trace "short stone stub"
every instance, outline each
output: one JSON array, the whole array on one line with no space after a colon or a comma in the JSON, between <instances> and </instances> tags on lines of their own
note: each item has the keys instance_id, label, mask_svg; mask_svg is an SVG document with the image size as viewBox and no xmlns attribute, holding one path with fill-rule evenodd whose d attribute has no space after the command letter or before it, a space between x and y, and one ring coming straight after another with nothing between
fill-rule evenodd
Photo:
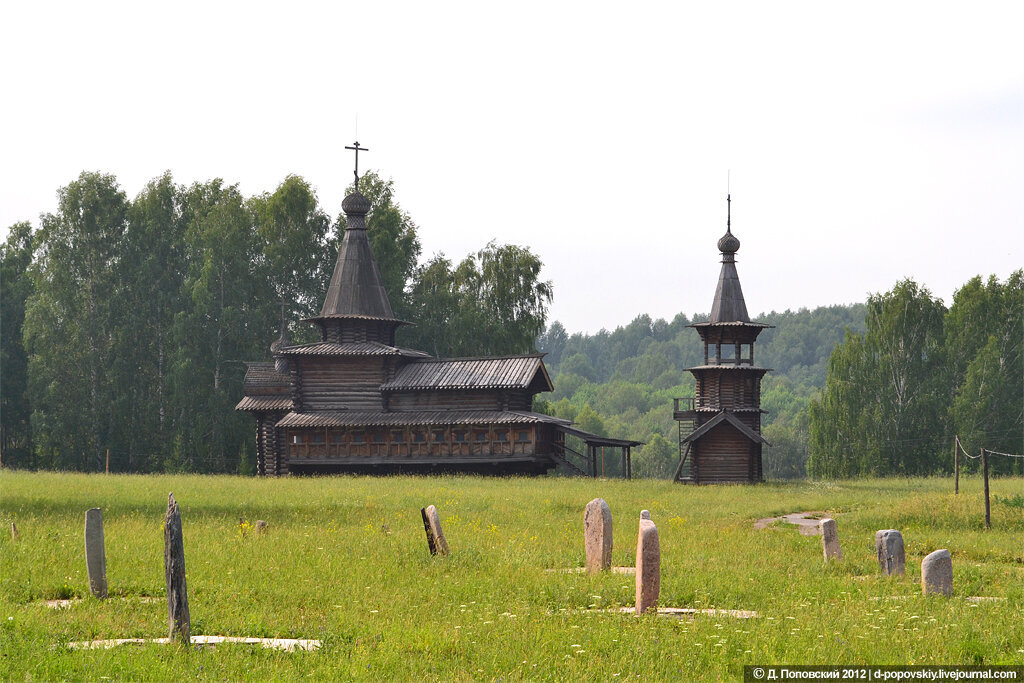
<instances>
[{"instance_id":1,"label":"short stone stub","mask_svg":"<svg viewBox=\"0 0 1024 683\"><path fill-rule=\"evenodd\" d=\"M636 558L636 577L635 581L636 591L636 614L640 615L649 610L657 611L657 607L660 591L660 547L657 526L649 519L640 519Z\"/></svg>"},{"instance_id":2,"label":"short stone stub","mask_svg":"<svg viewBox=\"0 0 1024 683\"><path fill-rule=\"evenodd\" d=\"M938 594L945 596L951 596L953 592L953 577L951 555L947 549L939 549L926 556L922 562L922 572L921 577L922 591L923 595Z\"/></svg>"},{"instance_id":3,"label":"short stone stub","mask_svg":"<svg viewBox=\"0 0 1024 683\"><path fill-rule=\"evenodd\" d=\"M606 501L601 498L595 498L586 505L584 513L584 534L586 558L586 571L593 573L610 570L612 562L613 538L613 528L611 511Z\"/></svg>"},{"instance_id":4,"label":"short stone stub","mask_svg":"<svg viewBox=\"0 0 1024 683\"><path fill-rule=\"evenodd\" d=\"M432 554L438 554L445 556L450 555L450 548L443 532L438 512L434 505L430 505L422 510L427 538Z\"/></svg>"},{"instance_id":5,"label":"short stone stub","mask_svg":"<svg viewBox=\"0 0 1024 683\"><path fill-rule=\"evenodd\" d=\"M905 575L905 555L903 538L900 531L893 529L877 531L875 538L877 559L882 573L886 575Z\"/></svg>"},{"instance_id":6,"label":"short stone stub","mask_svg":"<svg viewBox=\"0 0 1024 683\"><path fill-rule=\"evenodd\" d=\"M819 526L822 537L823 556L826 561L831 560L842 560L843 556L838 536L836 521L831 518L820 519Z\"/></svg>"},{"instance_id":7,"label":"short stone stub","mask_svg":"<svg viewBox=\"0 0 1024 683\"><path fill-rule=\"evenodd\" d=\"M94 508L87 511L85 517L85 548L88 580L91 594L97 598L104 599L108 598L108 592L105 561L105 546L103 528L102 512L100 508Z\"/></svg>"}]
</instances>

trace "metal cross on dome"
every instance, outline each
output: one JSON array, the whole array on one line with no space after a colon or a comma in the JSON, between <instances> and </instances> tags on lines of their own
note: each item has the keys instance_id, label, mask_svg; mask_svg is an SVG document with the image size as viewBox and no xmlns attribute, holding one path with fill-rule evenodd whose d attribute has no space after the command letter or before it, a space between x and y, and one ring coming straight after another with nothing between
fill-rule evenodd
<instances>
[{"instance_id":1,"label":"metal cross on dome","mask_svg":"<svg viewBox=\"0 0 1024 683\"><path fill-rule=\"evenodd\" d=\"M359 179L358 172L358 155L359 151L369 151L368 148L363 148L359 146L359 142L355 141L354 146L346 146L345 149L349 150L353 150L355 153L355 167L354 171L355 183L355 191L358 192L358 183Z\"/></svg>"}]
</instances>

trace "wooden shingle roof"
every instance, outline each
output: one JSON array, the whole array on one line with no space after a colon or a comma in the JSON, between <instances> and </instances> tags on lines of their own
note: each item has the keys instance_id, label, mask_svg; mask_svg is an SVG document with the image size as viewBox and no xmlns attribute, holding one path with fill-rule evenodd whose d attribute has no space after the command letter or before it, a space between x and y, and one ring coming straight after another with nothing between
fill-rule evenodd
<instances>
[{"instance_id":1,"label":"wooden shingle roof","mask_svg":"<svg viewBox=\"0 0 1024 683\"><path fill-rule=\"evenodd\" d=\"M382 386L383 391L494 389L528 389L536 382L536 391L552 391L553 387L542 360L543 354L490 358L432 359L412 362L400 369L394 378Z\"/></svg>"},{"instance_id":2,"label":"wooden shingle roof","mask_svg":"<svg viewBox=\"0 0 1024 683\"><path fill-rule=\"evenodd\" d=\"M736 429L744 436L755 443L759 442L764 444L771 445L760 433L753 430L729 412L723 411L684 438L682 442L696 442L704 436L716 426L724 422L728 423Z\"/></svg>"},{"instance_id":3,"label":"wooden shingle roof","mask_svg":"<svg viewBox=\"0 0 1024 683\"><path fill-rule=\"evenodd\" d=\"M398 355L413 358L430 358L429 354L420 351L391 346L375 341L340 343L332 342L317 342L281 348L278 352L283 355L322 356L379 356Z\"/></svg>"},{"instance_id":4,"label":"wooden shingle roof","mask_svg":"<svg viewBox=\"0 0 1024 683\"><path fill-rule=\"evenodd\" d=\"M256 412L289 411L293 408L293 403L292 399L288 397L272 396L246 396L236 405L235 410Z\"/></svg>"},{"instance_id":5,"label":"wooden shingle roof","mask_svg":"<svg viewBox=\"0 0 1024 683\"><path fill-rule=\"evenodd\" d=\"M746 309L745 302L737 271L734 262L724 260L716 290L709 321L713 323L736 322L750 323L750 319Z\"/></svg>"},{"instance_id":6,"label":"wooden shingle roof","mask_svg":"<svg viewBox=\"0 0 1024 683\"><path fill-rule=\"evenodd\" d=\"M427 410L390 412L374 411L327 411L312 413L288 413L275 425L280 428L357 427L443 426L507 424L528 424L547 423L559 425L568 425L568 421L546 415L524 411Z\"/></svg>"},{"instance_id":7,"label":"wooden shingle roof","mask_svg":"<svg viewBox=\"0 0 1024 683\"><path fill-rule=\"evenodd\" d=\"M398 322L395 318L386 292L383 286L379 269L373 254L367 234L366 215L370 209L370 202L357 192L345 198L343 205L349 223L338 252L336 264L319 318L345 318L350 317L393 321Z\"/></svg>"},{"instance_id":8,"label":"wooden shingle roof","mask_svg":"<svg viewBox=\"0 0 1024 683\"><path fill-rule=\"evenodd\" d=\"M289 389L291 385L290 375L276 372L274 362L248 362L244 382L244 388L246 396L259 395L271 395L279 393L284 389Z\"/></svg>"},{"instance_id":9,"label":"wooden shingle roof","mask_svg":"<svg viewBox=\"0 0 1024 683\"><path fill-rule=\"evenodd\" d=\"M719 327L736 326L755 328L773 328L776 326L770 324L748 321L715 322L710 320L708 321L692 323L686 327L701 328L713 326Z\"/></svg>"},{"instance_id":10,"label":"wooden shingle roof","mask_svg":"<svg viewBox=\"0 0 1024 683\"><path fill-rule=\"evenodd\" d=\"M758 371L763 374L773 370L772 368L742 364L724 364L711 364L695 366L685 369L689 371L700 370L745 371Z\"/></svg>"}]
</instances>

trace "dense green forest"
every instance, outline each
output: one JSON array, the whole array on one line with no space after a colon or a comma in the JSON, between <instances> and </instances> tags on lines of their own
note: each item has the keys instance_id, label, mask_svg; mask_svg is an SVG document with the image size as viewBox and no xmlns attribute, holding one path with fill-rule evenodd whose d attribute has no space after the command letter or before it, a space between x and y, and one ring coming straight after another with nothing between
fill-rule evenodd
<instances>
[{"instance_id":1,"label":"dense green forest","mask_svg":"<svg viewBox=\"0 0 1024 683\"><path fill-rule=\"evenodd\" d=\"M329 217L304 179L290 175L273 192L247 197L220 179L184 186L165 173L129 200L112 175L84 173L59 191L57 209L43 216L38 227L18 222L0 247L0 445L5 466L101 471L108 455L114 471L251 472L254 461L251 417L232 410L241 396L244 361L268 359L270 342L283 332L296 342L311 339L312 328L298 322L320 310L346 217ZM910 279L863 303L761 314L755 318L768 324L755 345L755 361L772 369L763 382L765 474L773 478L939 473L952 469L952 436L957 433L971 454L983 447L1009 453L1024 451L1024 393L1021 348L1024 335L1022 275L1020 270L1006 280L974 278L957 291L949 308ZM440 253L422 263L417 225L395 200L393 182L368 172L359 187L372 202L369 237L396 315L417 325L400 328L398 343L443 357L543 351L556 391L538 398L535 409L573 420L585 431L645 442L634 454L634 473L644 477L670 477L678 459L678 433L672 414L673 398L693 395L693 377L684 369L701 362L702 346L690 324L707 316L679 314L671 321L640 315L626 326L594 334L570 333L557 320L545 328L553 284L540 279L541 259L524 246L488 244L457 262ZM994 458L995 472L1021 472L1024 458Z\"/></svg>"},{"instance_id":2,"label":"dense green forest","mask_svg":"<svg viewBox=\"0 0 1024 683\"><path fill-rule=\"evenodd\" d=\"M977 276L957 290L948 309L926 289L909 279L898 283L891 291L869 297L865 332L850 333L830 357L825 387L811 403L809 415L810 456L807 472L816 477L839 477L876 474L931 474L953 471L953 434L958 436L969 458L962 458L972 469L977 467L976 457L982 448L996 452L989 469L996 473L1024 473L1024 367L1021 355L1024 337L1024 271L1017 270L1003 283L993 276L986 281Z\"/></svg>"},{"instance_id":3,"label":"dense green forest","mask_svg":"<svg viewBox=\"0 0 1024 683\"><path fill-rule=\"evenodd\" d=\"M284 329L295 342L310 339L312 328L297 322L318 312L332 272L346 217L329 218L302 177L288 176L274 192L248 197L219 179L183 186L164 173L130 201L113 176L86 172L58 192L58 207L42 217L38 230L28 223L14 224L0 250L0 351L0 445L5 466L96 471L105 468L108 451L112 471L252 471L255 459L252 416L235 413L247 361L269 359L269 344ZM543 328L552 285L539 279L541 261L525 247L489 243L456 263L440 253L421 265L417 226L394 200L393 183L370 172L361 177L360 191L370 199L369 236L396 315L421 324L400 328L397 343L441 355L528 352Z\"/></svg>"}]
</instances>

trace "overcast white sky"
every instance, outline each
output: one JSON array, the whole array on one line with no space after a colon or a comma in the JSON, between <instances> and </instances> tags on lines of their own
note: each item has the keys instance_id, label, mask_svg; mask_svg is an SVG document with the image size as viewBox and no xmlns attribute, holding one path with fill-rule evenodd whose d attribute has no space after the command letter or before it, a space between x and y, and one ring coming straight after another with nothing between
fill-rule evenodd
<instances>
[{"instance_id":1,"label":"overcast white sky","mask_svg":"<svg viewBox=\"0 0 1024 683\"><path fill-rule=\"evenodd\" d=\"M335 216L352 173L351 153L342 149L356 138L369 149L359 163L395 180L398 200L419 225L425 258L440 250L457 259L493 240L527 245L541 257L556 292L551 314L573 332L613 328L644 312L658 318L710 310L719 264L715 243L724 231L726 179L731 168L734 232L742 242L737 264L750 312L855 302L911 276L949 303L954 290L974 274L1006 276L1024 263L1024 3L1018 2L714 2L467 2L239 2L111 3L4 2L0 12L0 230L56 209L56 191L86 169L114 173L130 197L167 168L181 184L221 177L251 194L272 190L290 172L311 181L325 210Z\"/></svg>"}]
</instances>

